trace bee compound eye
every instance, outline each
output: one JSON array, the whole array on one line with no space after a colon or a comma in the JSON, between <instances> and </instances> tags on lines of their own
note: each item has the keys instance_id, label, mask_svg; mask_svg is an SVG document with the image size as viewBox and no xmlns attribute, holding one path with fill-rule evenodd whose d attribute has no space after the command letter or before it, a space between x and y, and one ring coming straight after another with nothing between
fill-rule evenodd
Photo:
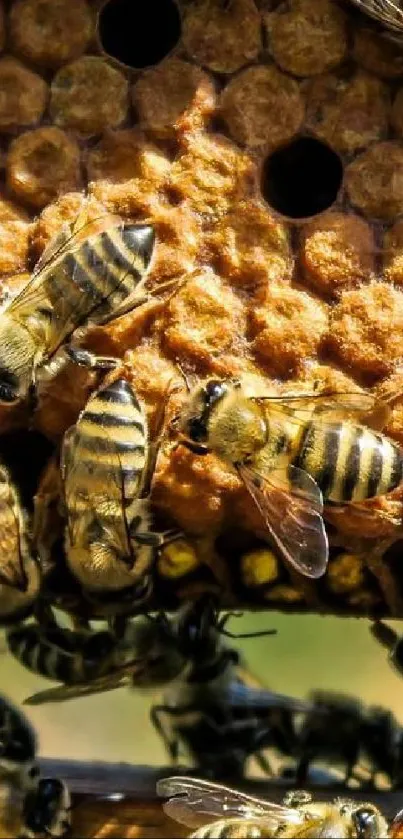
<instances>
[{"instance_id":1,"label":"bee compound eye","mask_svg":"<svg viewBox=\"0 0 403 839\"><path fill-rule=\"evenodd\" d=\"M18 400L18 393L10 386L0 382L0 402L10 404L16 403Z\"/></svg>"},{"instance_id":2,"label":"bee compound eye","mask_svg":"<svg viewBox=\"0 0 403 839\"><path fill-rule=\"evenodd\" d=\"M210 406L212 405L223 396L226 391L226 386L224 382L217 380L211 380L206 384L205 391L205 397L206 405Z\"/></svg>"},{"instance_id":3,"label":"bee compound eye","mask_svg":"<svg viewBox=\"0 0 403 839\"><path fill-rule=\"evenodd\" d=\"M189 436L191 440L198 443L202 443L206 441L207 437L207 433L205 425L203 421L199 418L193 418L189 420L188 426L188 430Z\"/></svg>"},{"instance_id":4,"label":"bee compound eye","mask_svg":"<svg viewBox=\"0 0 403 839\"><path fill-rule=\"evenodd\" d=\"M377 826L377 815L373 810L367 807L362 807L353 812L352 817L355 826L357 839L377 839L379 833Z\"/></svg>"},{"instance_id":5,"label":"bee compound eye","mask_svg":"<svg viewBox=\"0 0 403 839\"><path fill-rule=\"evenodd\" d=\"M19 383L17 377L10 371L6 367L0 366L0 402L11 404L19 400Z\"/></svg>"}]
</instances>

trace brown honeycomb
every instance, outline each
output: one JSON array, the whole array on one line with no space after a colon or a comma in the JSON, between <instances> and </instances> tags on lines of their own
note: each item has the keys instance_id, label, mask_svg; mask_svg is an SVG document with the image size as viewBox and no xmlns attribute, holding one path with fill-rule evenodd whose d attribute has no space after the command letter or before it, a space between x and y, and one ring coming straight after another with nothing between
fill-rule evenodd
<instances>
[{"instance_id":1,"label":"brown honeycomb","mask_svg":"<svg viewBox=\"0 0 403 839\"><path fill-rule=\"evenodd\" d=\"M14 0L0 15L0 155L5 177L0 199L0 270L3 300L14 294L62 222L75 218L84 193L98 206L130 219L148 219L156 226L157 244L148 280L150 292L175 279L182 281L167 303L157 295L142 308L88 334L85 344L99 352L125 357L154 434L163 404L170 418L185 399L183 373L192 384L207 376L239 377L251 395L322 388L348 391L371 388L382 397L394 398L385 431L403 445L403 296L403 52L342 0L178 0L182 19L181 40L156 64L144 61L148 34L139 32L143 57L132 68L104 51L95 27L99 4L80 0ZM157 514L183 529L186 540L160 554L156 572L156 595L164 605L173 593L198 591L224 581L236 601L270 607L403 615L403 588L399 560L403 504L403 491L366 503L364 512L348 508L328 513L331 554L328 576L313 584L290 572L263 541L262 521L237 475L211 455L200 459L167 439L161 448L151 493ZM298 212L277 213L262 187L267 157L302 137L314 140L323 151L334 150L344 178L319 213L303 213L304 193L315 190L316 155L301 168L307 180L286 185L301 198ZM57 443L82 408L95 380L84 371L69 366L46 388L34 419L36 427Z\"/></svg>"}]
</instances>

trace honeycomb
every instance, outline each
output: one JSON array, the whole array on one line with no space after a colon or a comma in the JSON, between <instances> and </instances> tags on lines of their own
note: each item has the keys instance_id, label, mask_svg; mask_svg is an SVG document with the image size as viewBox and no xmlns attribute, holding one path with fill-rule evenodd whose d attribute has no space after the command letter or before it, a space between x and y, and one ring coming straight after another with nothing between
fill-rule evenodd
<instances>
[{"instance_id":1,"label":"honeycomb","mask_svg":"<svg viewBox=\"0 0 403 839\"><path fill-rule=\"evenodd\" d=\"M211 376L239 378L250 394L371 389L376 396L395 399L385 432L403 445L403 51L349 4L336 0L186 0L149 0L140 17L128 0L108 0L102 5L84 0L15 0L0 14L0 158L4 174L0 198L0 268L3 302L13 296L62 222L75 218L84 195L125 219L152 221L158 240L148 280L150 303L104 328L91 329L85 346L124 359L148 414L151 437L155 432L157 416L173 382L167 413L173 416L186 398L182 374L192 383ZM366 503L369 519L353 508L327 513L331 551L328 575L314 583L289 570L264 542L262 522L238 476L212 455L202 458L172 444L168 433L158 458L151 496L156 515L183 530L184 541L163 550L156 563L155 599L162 606L204 590L224 589L231 602L272 608L403 616L403 575L399 572L403 517L403 489ZM34 428L57 445L82 408L95 382L88 373L70 365L46 387L32 421ZM26 423L19 412L0 416L3 430ZM186 279L172 295L159 297L158 292L168 281Z\"/></svg>"}]
</instances>

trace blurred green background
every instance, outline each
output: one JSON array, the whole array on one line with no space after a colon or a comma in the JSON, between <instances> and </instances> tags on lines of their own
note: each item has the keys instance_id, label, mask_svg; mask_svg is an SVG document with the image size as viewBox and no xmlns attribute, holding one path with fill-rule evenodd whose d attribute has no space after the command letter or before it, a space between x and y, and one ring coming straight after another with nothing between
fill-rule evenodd
<instances>
[{"instance_id":1,"label":"blurred green background","mask_svg":"<svg viewBox=\"0 0 403 839\"><path fill-rule=\"evenodd\" d=\"M387 661L387 653L371 638L368 621L316 616L295 616L266 612L232 619L229 626L233 632L247 632L274 627L279 631L276 636L234 642L242 651L253 674L274 690L303 698L313 688L338 690L358 696L363 702L381 704L391 709L403 724L403 679L392 671ZM149 721L149 708L159 693L148 694L122 689L103 695L27 709L27 714L38 731L41 755L68 759L125 761L142 764L156 764L167 763L164 750ZM36 677L7 655L3 654L1 664L1 689L18 703L37 690L52 686L52 682ZM403 632L403 623L391 622L392 626Z\"/></svg>"}]
</instances>

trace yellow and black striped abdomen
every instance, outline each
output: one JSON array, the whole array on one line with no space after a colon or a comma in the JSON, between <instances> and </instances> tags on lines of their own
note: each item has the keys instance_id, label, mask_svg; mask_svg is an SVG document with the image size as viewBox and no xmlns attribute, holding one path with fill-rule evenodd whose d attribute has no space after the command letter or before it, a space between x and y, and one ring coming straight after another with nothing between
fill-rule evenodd
<instances>
[{"instance_id":1,"label":"yellow and black striped abdomen","mask_svg":"<svg viewBox=\"0 0 403 839\"><path fill-rule=\"evenodd\" d=\"M7 632L6 639L7 645L12 655L28 669L47 678L67 684L78 684L100 675L108 667L109 659L117 642L109 631L103 631L88 633L81 633L55 627L45 629L35 624L27 624L13 628Z\"/></svg>"},{"instance_id":2,"label":"yellow and black striped abdomen","mask_svg":"<svg viewBox=\"0 0 403 839\"><path fill-rule=\"evenodd\" d=\"M217 821L200 828L190 835L196 839L262 839L273 836L273 824L271 818L265 830L264 822L263 818L260 826L258 821L249 820L245 818L230 818Z\"/></svg>"},{"instance_id":3,"label":"yellow and black striped abdomen","mask_svg":"<svg viewBox=\"0 0 403 839\"><path fill-rule=\"evenodd\" d=\"M155 240L153 227L146 225L127 225L113 226L102 232L84 239L80 245L69 251L68 248L45 270L46 297L49 302L49 315L54 330L53 341L55 345L59 343L77 327L89 321L96 323L108 316L113 316L113 312L135 293L137 287L144 278L150 262Z\"/></svg>"},{"instance_id":4,"label":"yellow and black striped abdomen","mask_svg":"<svg viewBox=\"0 0 403 839\"><path fill-rule=\"evenodd\" d=\"M348 422L321 422L313 419L305 427L300 439L299 451L293 461L294 465L303 469L315 479L323 493L324 500L335 503L359 502L372 497L389 493L403 480L403 457L397 445L384 436L365 427Z\"/></svg>"},{"instance_id":5,"label":"yellow and black striped abdomen","mask_svg":"<svg viewBox=\"0 0 403 839\"><path fill-rule=\"evenodd\" d=\"M77 423L75 439L75 483L74 492L82 493L83 498L93 495L95 497L106 495L110 500L110 516L122 517L122 505L127 506L138 496L148 458L148 445L146 420L134 389L124 378L114 381L94 394L89 400Z\"/></svg>"}]
</instances>

